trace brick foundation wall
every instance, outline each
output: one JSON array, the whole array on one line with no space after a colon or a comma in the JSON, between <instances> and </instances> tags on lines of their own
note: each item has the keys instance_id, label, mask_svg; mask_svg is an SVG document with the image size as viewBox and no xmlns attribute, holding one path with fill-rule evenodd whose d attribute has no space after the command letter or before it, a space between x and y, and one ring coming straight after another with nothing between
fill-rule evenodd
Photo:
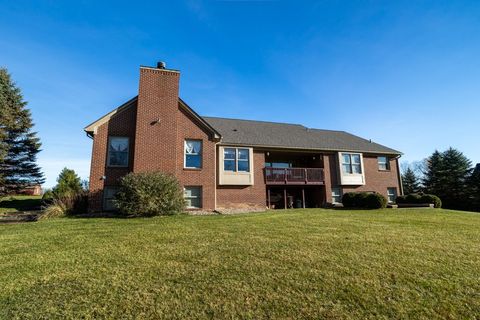
<instances>
[{"instance_id":1,"label":"brick foundation wall","mask_svg":"<svg viewBox=\"0 0 480 320\"><path fill-rule=\"evenodd\" d=\"M265 155L264 151L254 150L253 152L254 184L251 186L227 186L217 185L217 208L221 210L223 208L259 208L263 209L266 208L266 185L265 185L263 169L265 164Z\"/></svg>"}]
</instances>

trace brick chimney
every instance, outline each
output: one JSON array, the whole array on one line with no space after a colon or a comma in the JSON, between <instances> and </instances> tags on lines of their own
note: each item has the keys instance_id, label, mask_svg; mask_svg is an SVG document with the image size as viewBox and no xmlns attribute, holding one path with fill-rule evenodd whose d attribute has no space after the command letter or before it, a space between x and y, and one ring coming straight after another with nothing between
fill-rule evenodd
<instances>
[{"instance_id":1,"label":"brick chimney","mask_svg":"<svg viewBox=\"0 0 480 320\"><path fill-rule=\"evenodd\" d=\"M156 67L141 67L140 72L139 89L137 109L135 140L134 164L133 171L136 172L159 170L174 174L177 166L177 160L175 156L179 147L176 142L177 140L177 119L179 92L179 84L180 72L173 70L165 69L165 63L159 62Z\"/></svg>"}]
</instances>

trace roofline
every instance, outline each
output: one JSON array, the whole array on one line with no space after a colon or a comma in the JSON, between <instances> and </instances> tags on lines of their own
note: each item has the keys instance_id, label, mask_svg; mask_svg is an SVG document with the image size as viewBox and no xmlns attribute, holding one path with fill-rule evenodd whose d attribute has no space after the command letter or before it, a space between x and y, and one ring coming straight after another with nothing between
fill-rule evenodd
<instances>
[{"instance_id":1,"label":"roofline","mask_svg":"<svg viewBox=\"0 0 480 320\"><path fill-rule=\"evenodd\" d=\"M263 148L280 149L284 150L311 151L316 151L339 152L355 152L366 153L377 154L394 155L400 157L403 153L396 151L387 151L383 152L377 151L372 151L353 149L336 149L316 148L294 147L289 147L274 145L247 144L235 143L220 142L219 145L224 146L235 146L250 147Z\"/></svg>"},{"instance_id":2,"label":"roofline","mask_svg":"<svg viewBox=\"0 0 480 320\"><path fill-rule=\"evenodd\" d=\"M112 116L121 112L132 106L134 102L138 99L138 95L137 95L113 110L98 119L85 127L84 130L90 137L95 134L98 127L110 120Z\"/></svg>"},{"instance_id":3,"label":"roofline","mask_svg":"<svg viewBox=\"0 0 480 320\"><path fill-rule=\"evenodd\" d=\"M125 110L131 106L138 100L138 95L111 111L95 121L85 127L84 130L89 137L93 137L94 134L96 134L97 128L107 122L115 115ZM184 101L179 97L178 99L179 103L185 110L205 127L213 134L213 139L220 140L221 136L219 132L214 129L211 125L198 114Z\"/></svg>"},{"instance_id":4,"label":"roofline","mask_svg":"<svg viewBox=\"0 0 480 320\"><path fill-rule=\"evenodd\" d=\"M179 97L178 100L179 98L180 105L181 105L198 121L202 124L212 133L213 133L213 138L219 140L222 138L221 134L215 129L202 117L191 108L184 100Z\"/></svg>"}]
</instances>

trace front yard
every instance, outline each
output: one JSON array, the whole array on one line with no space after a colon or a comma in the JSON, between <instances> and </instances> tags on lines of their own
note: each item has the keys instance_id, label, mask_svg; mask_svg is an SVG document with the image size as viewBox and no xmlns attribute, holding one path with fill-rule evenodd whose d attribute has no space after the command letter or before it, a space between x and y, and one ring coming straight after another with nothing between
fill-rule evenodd
<instances>
[{"instance_id":1,"label":"front yard","mask_svg":"<svg viewBox=\"0 0 480 320\"><path fill-rule=\"evenodd\" d=\"M86 219L64 218L24 224L0 225L0 318L188 318L343 318L474 318L480 314L480 214L440 210L392 210L360 211L308 209L228 216L185 216L127 219Z\"/></svg>"}]
</instances>

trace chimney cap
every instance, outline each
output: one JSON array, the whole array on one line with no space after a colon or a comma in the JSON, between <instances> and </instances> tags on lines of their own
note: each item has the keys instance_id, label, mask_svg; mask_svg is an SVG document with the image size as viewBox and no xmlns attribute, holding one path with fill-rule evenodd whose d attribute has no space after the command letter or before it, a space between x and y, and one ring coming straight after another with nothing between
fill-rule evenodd
<instances>
[{"instance_id":1,"label":"chimney cap","mask_svg":"<svg viewBox=\"0 0 480 320\"><path fill-rule=\"evenodd\" d=\"M166 63L163 61L158 61L157 64L157 68L160 69L165 69L166 67Z\"/></svg>"}]
</instances>

